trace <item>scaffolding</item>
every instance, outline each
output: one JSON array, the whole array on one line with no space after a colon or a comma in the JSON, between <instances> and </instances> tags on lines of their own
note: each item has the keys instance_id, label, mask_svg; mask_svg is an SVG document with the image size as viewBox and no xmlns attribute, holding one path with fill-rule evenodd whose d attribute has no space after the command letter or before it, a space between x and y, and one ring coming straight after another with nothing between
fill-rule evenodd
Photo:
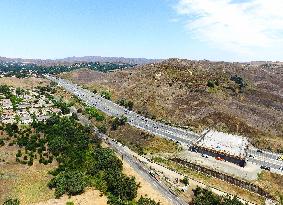
<instances>
[{"instance_id":1,"label":"scaffolding","mask_svg":"<svg viewBox=\"0 0 283 205\"><path fill-rule=\"evenodd\" d=\"M237 164L241 166L245 166L245 161L247 153L248 143L249 145L248 140L244 137L236 135L228 134L225 133L212 130L205 130L202 134L202 135L193 145L193 150L205 154L224 160Z\"/></svg>"}]
</instances>

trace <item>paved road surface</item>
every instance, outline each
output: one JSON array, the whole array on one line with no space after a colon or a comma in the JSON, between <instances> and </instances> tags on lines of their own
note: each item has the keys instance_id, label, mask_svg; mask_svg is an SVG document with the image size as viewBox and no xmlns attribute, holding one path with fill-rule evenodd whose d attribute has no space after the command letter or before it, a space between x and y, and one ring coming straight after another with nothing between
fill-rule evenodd
<instances>
[{"instance_id":1,"label":"paved road surface","mask_svg":"<svg viewBox=\"0 0 283 205\"><path fill-rule=\"evenodd\" d=\"M75 95L88 105L93 106L111 116L118 116L116 117L126 116L129 124L136 127L144 130L152 134L156 135L185 144L189 146L194 142L201 137L197 134L180 128L170 126L144 117L132 111L130 111L121 106L118 105L109 100L107 100L99 95L93 93L86 89L84 89L68 81L48 75L45 75L46 78L57 83L69 92ZM268 152L257 152L257 149L253 148L249 148L247 152L247 160L260 166L266 166L271 168L271 171L276 170L276 173L280 173L283 174L283 162L278 160L277 159L279 155L274 153ZM248 156L251 155L251 157Z\"/></svg>"},{"instance_id":2,"label":"paved road surface","mask_svg":"<svg viewBox=\"0 0 283 205\"><path fill-rule=\"evenodd\" d=\"M190 131L167 125L144 117L132 111L127 110L123 107L116 104L111 101L104 98L97 94L92 93L88 90L82 88L65 80L46 75L48 79L58 83L58 85L63 87L66 90L74 94L88 105L90 106L94 106L100 110L111 116L115 116L119 117L123 116L127 117L129 124L136 127L144 130L153 134L158 135L162 137L191 145L191 143L199 138L199 135Z\"/></svg>"},{"instance_id":3,"label":"paved road surface","mask_svg":"<svg viewBox=\"0 0 283 205\"><path fill-rule=\"evenodd\" d=\"M181 198L180 198L175 194L165 185L161 182L156 179L152 176L150 175L150 171L144 167L142 163L141 163L135 158L132 155L125 151L124 147L119 144L110 138L108 136L98 132L96 128L94 130L100 138L107 142L108 142L109 146L113 148L118 153L123 156L123 160L126 160L129 165L139 174L149 183L153 185L164 197L168 199L171 204L176 205L187 205L187 203ZM72 107L71 112L78 114L78 117L81 122L85 125L90 125L90 121L84 116L77 113L76 109Z\"/></svg>"},{"instance_id":4,"label":"paved road surface","mask_svg":"<svg viewBox=\"0 0 283 205\"><path fill-rule=\"evenodd\" d=\"M176 195L165 185L159 181L157 181L154 177L149 174L149 170L148 170L137 160L129 154L128 153L124 151L123 146L119 145L111 139L106 136L102 134L98 134L102 137L108 142L110 146L116 150L119 154L123 156L123 160L126 160L136 172L140 174L143 178L153 185L154 185L157 190L161 193L168 199L169 199L171 204L178 205L183 205L187 204L184 200L180 198Z\"/></svg>"},{"instance_id":5,"label":"paved road surface","mask_svg":"<svg viewBox=\"0 0 283 205\"><path fill-rule=\"evenodd\" d=\"M283 161L277 159L282 155L278 154L264 151L259 150L255 148L251 148L247 150L247 160L253 163L257 164L261 166L269 167L274 170L270 170L272 171L276 171L274 172L279 173L283 174Z\"/></svg>"}]
</instances>

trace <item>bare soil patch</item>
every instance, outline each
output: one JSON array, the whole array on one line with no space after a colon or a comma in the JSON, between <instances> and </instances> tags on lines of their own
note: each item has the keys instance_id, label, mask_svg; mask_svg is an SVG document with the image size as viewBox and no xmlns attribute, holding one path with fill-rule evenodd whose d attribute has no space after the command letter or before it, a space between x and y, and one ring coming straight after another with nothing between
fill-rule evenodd
<instances>
[{"instance_id":1,"label":"bare soil patch","mask_svg":"<svg viewBox=\"0 0 283 205\"><path fill-rule=\"evenodd\" d=\"M2 162L0 162L0 204L2 204L6 199L11 198L18 198L23 205L41 201L43 200L47 200L53 197L53 191L48 188L47 184L51 177L48 172L52 170L57 166L56 163L51 164L47 165L43 165L36 163L32 166L23 165L16 162L16 154L19 147L15 146L10 146L8 145L10 141L5 141L5 145L0 148L0 158Z\"/></svg>"},{"instance_id":2,"label":"bare soil patch","mask_svg":"<svg viewBox=\"0 0 283 205\"><path fill-rule=\"evenodd\" d=\"M107 205L107 198L106 196L102 196L98 190L89 189L80 195L74 196L69 197L65 195L63 196L59 199L51 199L47 201L36 203L31 205L66 205L67 202L72 202L76 205Z\"/></svg>"},{"instance_id":3,"label":"bare soil patch","mask_svg":"<svg viewBox=\"0 0 283 205\"><path fill-rule=\"evenodd\" d=\"M49 84L49 81L45 79L41 78L32 77L26 78L7 77L2 77L1 79L0 77L0 84L2 85L7 84L5 85L11 86L16 88L18 87L27 89L31 89L36 87L39 86L45 86Z\"/></svg>"}]
</instances>

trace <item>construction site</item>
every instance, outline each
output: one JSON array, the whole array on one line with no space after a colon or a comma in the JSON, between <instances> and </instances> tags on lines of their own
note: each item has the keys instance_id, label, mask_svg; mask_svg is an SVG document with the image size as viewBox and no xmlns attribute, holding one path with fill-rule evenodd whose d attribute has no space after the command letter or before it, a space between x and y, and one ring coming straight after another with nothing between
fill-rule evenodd
<instances>
[{"instance_id":1,"label":"construction site","mask_svg":"<svg viewBox=\"0 0 283 205\"><path fill-rule=\"evenodd\" d=\"M236 135L228 134L212 130L205 130L202 134L200 138L194 143L193 142L192 150L196 152L202 153L204 155L215 157L215 159L220 160L227 161L238 165L242 167L246 166L246 158L248 146L249 145L248 140L244 137Z\"/></svg>"}]
</instances>

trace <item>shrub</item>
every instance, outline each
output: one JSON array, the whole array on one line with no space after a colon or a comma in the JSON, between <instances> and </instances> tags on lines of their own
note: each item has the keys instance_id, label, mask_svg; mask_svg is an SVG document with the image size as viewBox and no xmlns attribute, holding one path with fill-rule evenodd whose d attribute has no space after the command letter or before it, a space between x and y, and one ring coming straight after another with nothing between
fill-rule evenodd
<instances>
[{"instance_id":1,"label":"shrub","mask_svg":"<svg viewBox=\"0 0 283 205\"><path fill-rule=\"evenodd\" d=\"M187 186L189 183L189 181L187 177L185 177L181 180L180 180L183 184Z\"/></svg>"},{"instance_id":2,"label":"shrub","mask_svg":"<svg viewBox=\"0 0 283 205\"><path fill-rule=\"evenodd\" d=\"M244 87L246 87L247 84L246 83L242 77L235 75L233 76L231 76L230 80L233 81L238 84L241 91L242 91Z\"/></svg>"},{"instance_id":3,"label":"shrub","mask_svg":"<svg viewBox=\"0 0 283 205\"><path fill-rule=\"evenodd\" d=\"M72 170L68 171L65 171L61 172L50 181L48 185L49 185L50 188L55 188L55 197L57 198L61 197L64 193L67 193L69 195L73 195L78 194L83 192L87 184L86 181L84 173L81 172L76 170Z\"/></svg>"},{"instance_id":4,"label":"shrub","mask_svg":"<svg viewBox=\"0 0 283 205\"><path fill-rule=\"evenodd\" d=\"M125 107L126 108L130 110L132 110L134 103L131 101L125 100L127 99L121 98L123 99L119 99L116 103L120 105Z\"/></svg>"},{"instance_id":5,"label":"shrub","mask_svg":"<svg viewBox=\"0 0 283 205\"><path fill-rule=\"evenodd\" d=\"M209 80L207 83L207 86L211 88L214 88L215 86L215 82L213 80Z\"/></svg>"},{"instance_id":6,"label":"shrub","mask_svg":"<svg viewBox=\"0 0 283 205\"><path fill-rule=\"evenodd\" d=\"M115 130L120 126L125 125L125 124L127 121L127 117L123 116L119 118L119 117L114 118L114 120L112 120L112 129Z\"/></svg>"},{"instance_id":7,"label":"shrub","mask_svg":"<svg viewBox=\"0 0 283 205\"><path fill-rule=\"evenodd\" d=\"M4 139L0 139L0 147L5 145Z\"/></svg>"},{"instance_id":8,"label":"shrub","mask_svg":"<svg viewBox=\"0 0 283 205\"><path fill-rule=\"evenodd\" d=\"M32 166L33 164L33 159L31 157L30 159L27 164L29 165L27 166Z\"/></svg>"},{"instance_id":9,"label":"shrub","mask_svg":"<svg viewBox=\"0 0 283 205\"><path fill-rule=\"evenodd\" d=\"M111 99L111 93L107 91L102 91L101 94L102 97L109 100Z\"/></svg>"},{"instance_id":10,"label":"shrub","mask_svg":"<svg viewBox=\"0 0 283 205\"><path fill-rule=\"evenodd\" d=\"M93 117L98 121L103 121L105 119L105 115L101 112L96 109L97 108L91 107L87 107L85 110L87 114L89 114L91 118Z\"/></svg>"},{"instance_id":11,"label":"shrub","mask_svg":"<svg viewBox=\"0 0 283 205\"><path fill-rule=\"evenodd\" d=\"M21 157L22 155L21 150L17 150L19 151L17 152L16 157Z\"/></svg>"},{"instance_id":12,"label":"shrub","mask_svg":"<svg viewBox=\"0 0 283 205\"><path fill-rule=\"evenodd\" d=\"M160 202L156 202L153 200L149 198L146 198L142 196L141 197L137 202L137 205L160 205Z\"/></svg>"},{"instance_id":13,"label":"shrub","mask_svg":"<svg viewBox=\"0 0 283 205\"><path fill-rule=\"evenodd\" d=\"M100 125L102 126L98 126L98 130L100 133L104 133L105 134L107 130L106 126L104 125Z\"/></svg>"},{"instance_id":14,"label":"shrub","mask_svg":"<svg viewBox=\"0 0 283 205\"><path fill-rule=\"evenodd\" d=\"M3 204L4 205L20 205L20 201L17 199L10 199L6 200Z\"/></svg>"},{"instance_id":15,"label":"shrub","mask_svg":"<svg viewBox=\"0 0 283 205\"><path fill-rule=\"evenodd\" d=\"M205 189L198 187L197 188L193 190L194 194L193 203L195 205L204 205L208 204L221 205L243 205L243 203L238 200L237 197L230 198L229 196L219 196L206 189Z\"/></svg>"}]
</instances>

